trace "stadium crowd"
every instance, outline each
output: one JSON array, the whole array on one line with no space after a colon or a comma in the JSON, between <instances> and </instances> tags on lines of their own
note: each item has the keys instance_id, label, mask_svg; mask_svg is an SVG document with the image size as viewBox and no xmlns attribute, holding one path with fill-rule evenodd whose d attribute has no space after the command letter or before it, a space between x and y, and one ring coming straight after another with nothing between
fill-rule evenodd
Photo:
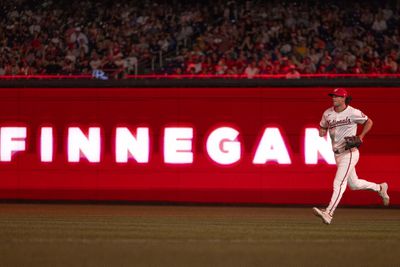
<instances>
[{"instance_id":1,"label":"stadium crowd","mask_svg":"<svg viewBox=\"0 0 400 267\"><path fill-rule=\"evenodd\" d=\"M285 74L294 79L301 74L322 73L399 73L400 49L400 5L399 1L228 1L162 1L132 0L119 3L108 0L90 1L16 0L3 2L0 8L0 75L61 74L90 74L94 70L102 69L116 78L122 78L127 74L244 74L250 78L257 74Z\"/></svg>"}]
</instances>

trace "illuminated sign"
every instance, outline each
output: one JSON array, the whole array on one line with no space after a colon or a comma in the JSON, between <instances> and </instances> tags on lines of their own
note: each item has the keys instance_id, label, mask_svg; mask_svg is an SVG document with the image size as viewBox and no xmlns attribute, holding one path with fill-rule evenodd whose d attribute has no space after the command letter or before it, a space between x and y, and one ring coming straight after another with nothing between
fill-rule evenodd
<instances>
[{"instance_id":1,"label":"illuminated sign","mask_svg":"<svg viewBox=\"0 0 400 267\"><path fill-rule=\"evenodd\" d=\"M114 129L115 135L115 143L114 158L116 163L127 163L132 160L140 164L150 163L150 147L152 140L149 127L138 127L133 130L126 127L117 127ZM85 129L78 127L67 127L67 160L72 163L79 162L84 159L92 163L100 163L102 151L101 147L103 130L99 127L89 127ZM229 165L238 162L242 157L242 144L240 140L240 132L232 127L223 126L215 129L205 138L206 150L209 159L219 165ZM194 134L195 129L191 127L163 127L163 153L164 163L173 164L192 164L195 157L193 150ZM277 127L265 127L260 140L256 145L256 149L251 163L257 165L273 161L279 164L291 164L292 160L289 151L289 145L284 140L284 133ZM319 137L317 128L305 128L304 152L305 164L317 164L320 158L331 165L335 163L330 140ZM0 162L11 162L14 154L25 151L28 129L27 127L0 127ZM54 148L53 127L40 127L39 132L40 146L40 162L52 162L54 157Z\"/></svg>"},{"instance_id":2,"label":"illuminated sign","mask_svg":"<svg viewBox=\"0 0 400 267\"><path fill-rule=\"evenodd\" d=\"M322 114L332 103L327 94L332 88L311 87L247 88L124 88L1 88L0 94L0 199L99 200L197 202L219 203L320 204L328 202L332 192L332 183L336 168L329 136L319 137L318 125ZM360 149L360 160L357 165L357 174L363 179L389 183L393 203L400 204L394 193L399 192L400 158L400 128L391 122L389 114L397 114L400 97L400 88L349 88L354 100L354 106L366 113L374 122L374 127L367 135ZM343 203L361 205L379 205L380 198L371 192L357 193L353 197L350 189L343 199Z\"/></svg>"}]
</instances>

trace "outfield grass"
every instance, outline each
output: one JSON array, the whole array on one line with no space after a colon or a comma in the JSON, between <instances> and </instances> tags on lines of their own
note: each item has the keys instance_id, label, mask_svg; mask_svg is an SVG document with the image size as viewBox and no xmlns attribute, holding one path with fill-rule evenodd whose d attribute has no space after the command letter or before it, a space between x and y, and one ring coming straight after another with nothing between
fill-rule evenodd
<instances>
[{"instance_id":1,"label":"outfield grass","mask_svg":"<svg viewBox=\"0 0 400 267\"><path fill-rule=\"evenodd\" d=\"M107 205L15 204L0 204L0 266L353 266L400 266L400 209L360 209L338 208L332 225L326 226L312 214L311 208L239 207Z\"/></svg>"}]
</instances>

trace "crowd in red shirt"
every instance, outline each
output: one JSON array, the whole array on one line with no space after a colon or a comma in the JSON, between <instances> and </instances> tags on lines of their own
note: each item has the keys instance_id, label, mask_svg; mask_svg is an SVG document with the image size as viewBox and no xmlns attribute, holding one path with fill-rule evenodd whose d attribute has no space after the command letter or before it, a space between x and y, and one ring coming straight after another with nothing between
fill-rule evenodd
<instances>
[{"instance_id":1,"label":"crowd in red shirt","mask_svg":"<svg viewBox=\"0 0 400 267\"><path fill-rule=\"evenodd\" d=\"M399 23L400 5L398 1L222 1L148 1L142 0L119 3L104 0L94 1L17 0L5 2L0 10L0 75L57 74L87 74L99 69L110 73L117 78L122 78L127 74L233 74L245 74L250 78L258 74L287 74L292 78L297 78L300 74L323 73L399 73L400 47Z\"/></svg>"}]
</instances>

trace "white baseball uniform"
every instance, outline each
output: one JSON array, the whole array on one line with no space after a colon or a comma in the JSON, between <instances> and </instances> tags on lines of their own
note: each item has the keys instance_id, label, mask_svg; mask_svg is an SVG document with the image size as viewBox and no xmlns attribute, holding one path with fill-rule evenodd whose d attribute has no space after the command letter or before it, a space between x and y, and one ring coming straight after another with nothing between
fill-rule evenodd
<instances>
[{"instance_id":1,"label":"white baseball uniform","mask_svg":"<svg viewBox=\"0 0 400 267\"><path fill-rule=\"evenodd\" d=\"M332 143L332 148L335 154L335 159L337 166L337 170L333 185L333 195L326 211L332 216L348 184L352 190L371 190L379 192L380 188L380 185L365 180L359 179L356 173L355 167L359 159L359 152L357 148L353 148L349 150L345 150L345 141L344 137L357 135L357 124L364 124L369 118L360 111L348 105L342 112L336 112L332 106L324 112L320 123L320 127L328 130Z\"/></svg>"}]
</instances>

